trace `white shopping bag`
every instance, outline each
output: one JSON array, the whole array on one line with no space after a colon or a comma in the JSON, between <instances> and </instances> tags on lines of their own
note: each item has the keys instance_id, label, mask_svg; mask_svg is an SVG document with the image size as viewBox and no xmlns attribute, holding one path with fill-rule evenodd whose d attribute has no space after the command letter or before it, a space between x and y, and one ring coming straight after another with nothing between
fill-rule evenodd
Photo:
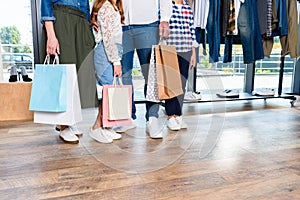
<instances>
[{"instance_id":1,"label":"white shopping bag","mask_svg":"<svg viewBox=\"0 0 300 200\"><path fill-rule=\"evenodd\" d=\"M127 87L113 87L107 89L108 91L108 119L111 120L115 120L130 119L131 117L131 108L129 98L130 100L129 92L130 92Z\"/></svg>"},{"instance_id":2,"label":"white shopping bag","mask_svg":"<svg viewBox=\"0 0 300 200\"><path fill-rule=\"evenodd\" d=\"M158 91L157 74L155 60L155 51L154 46L152 46L152 50L150 60L148 75L147 87L146 98L147 101L156 102L160 102L159 98L158 97Z\"/></svg>"},{"instance_id":3,"label":"white shopping bag","mask_svg":"<svg viewBox=\"0 0 300 200\"><path fill-rule=\"evenodd\" d=\"M80 98L79 93L78 83L76 69L76 65L74 64L56 64L59 65L66 66L67 92L66 97L67 95L67 107L66 112L55 113L51 112L34 112L34 123L52 124L67 125L73 125L78 122L82 121L82 115Z\"/></svg>"}]
</instances>

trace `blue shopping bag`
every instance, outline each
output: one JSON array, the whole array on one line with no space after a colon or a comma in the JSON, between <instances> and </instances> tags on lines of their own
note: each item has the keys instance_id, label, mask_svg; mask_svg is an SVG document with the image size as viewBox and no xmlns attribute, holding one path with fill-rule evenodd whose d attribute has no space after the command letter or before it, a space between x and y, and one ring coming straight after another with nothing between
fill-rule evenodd
<instances>
[{"instance_id":1,"label":"blue shopping bag","mask_svg":"<svg viewBox=\"0 0 300 200\"><path fill-rule=\"evenodd\" d=\"M51 64L36 64L34 73L34 77L32 86L29 110L35 111L52 112L65 112L67 108L67 96L66 69L67 66L63 64Z\"/></svg>"}]
</instances>

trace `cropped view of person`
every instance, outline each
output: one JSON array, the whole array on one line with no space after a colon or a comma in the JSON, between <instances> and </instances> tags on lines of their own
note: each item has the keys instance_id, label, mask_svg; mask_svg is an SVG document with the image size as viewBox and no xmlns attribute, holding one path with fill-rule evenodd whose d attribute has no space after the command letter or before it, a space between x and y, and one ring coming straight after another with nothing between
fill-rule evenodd
<instances>
[{"instance_id":1,"label":"cropped view of person","mask_svg":"<svg viewBox=\"0 0 300 200\"><path fill-rule=\"evenodd\" d=\"M93 4L92 10L91 21L92 24L97 24L97 29L98 30L94 31L96 44L94 56L94 60L96 76L99 85L112 85L114 77L121 77L122 75L121 62L120 64L122 53L122 23L124 19L122 4L122 0L95 0ZM104 128L102 122L102 99L99 99L98 114L94 124L90 130L89 135L95 140L102 143L110 143L114 140L121 138L121 134L116 133L112 128Z\"/></svg>"},{"instance_id":2,"label":"cropped view of person","mask_svg":"<svg viewBox=\"0 0 300 200\"><path fill-rule=\"evenodd\" d=\"M91 26L89 22L90 14L90 6L88 0L80 0L76 1L62 0L57 1L49 0L41 0L41 22L43 25L40 49L40 60L44 61L46 55L51 56L58 54L60 63L65 64L76 64L77 72L84 71L89 67L94 67L91 65L82 64L88 55L93 51L95 44ZM78 130L76 124L69 126L62 124L60 124L55 127L60 133L60 137L64 142L71 143L78 143L79 140L78 136L82 136L82 131ZM81 95L86 97L88 101L93 97L82 93L88 91L88 88L95 88L94 84L89 86L90 81L94 76L94 74L83 74L85 80L84 82L79 80L79 88L87 88L86 91L81 90ZM85 99L81 98L81 104L85 104Z\"/></svg>"}]
</instances>

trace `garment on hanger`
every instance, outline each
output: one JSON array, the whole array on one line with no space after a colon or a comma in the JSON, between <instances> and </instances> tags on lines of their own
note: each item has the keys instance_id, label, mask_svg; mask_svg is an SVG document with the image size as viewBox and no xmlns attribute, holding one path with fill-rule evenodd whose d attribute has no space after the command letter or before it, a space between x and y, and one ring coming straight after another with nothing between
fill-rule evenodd
<instances>
[{"instance_id":1,"label":"garment on hanger","mask_svg":"<svg viewBox=\"0 0 300 200\"><path fill-rule=\"evenodd\" d=\"M264 53L265 57L270 57L273 48L274 40L274 36L279 36L282 49L281 55L284 56L290 54L290 58L295 58L299 55L298 52L299 47L298 42L299 39L297 25L297 0L273 0L273 7L272 14L273 18L272 23L272 33L271 37L264 38L263 43Z\"/></svg>"},{"instance_id":2,"label":"garment on hanger","mask_svg":"<svg viewBox=\"0 0 300 200\"><path fill-rule=\"evenodd\" d=\"M259 24L258 17L258 13L256 0L239 0L241 4L240 4L238 16L237 21L237 25L238 31L242 45L243 51L243 55L244 63L247 64L255 62L257 60L264 58L264 54L261 34ZM223 62L232 62L232 51L233 39L232 35L227 35L225 38L225 46Z\"/></svg>"},{"instance_id":3,"label":"garment on hanger","mask_svg":"<svg viewBox=\"0 0 300 200\"><path fill-rule=\"evenodd\" d=\"M212 63L217 62L219 61L220 53L220 39L221 41L220 34L220 0L210 0L208 17L207 22L206 31L207 29L207 38L209 46L209 62Z\"/></svg>"},{"instance_id":4,"label":"garment on hanger","mask_svg":"<svg viewBox=\"0 0 300 200\"><path fill-rule=\"evenodd\" d=\"M207 25L207 22L209 10L209 0L195 0L194 3L193 7L194 17L194 23L195 27L200 27L201 29L205 29Z\"/></svg>"},{"instance_id":5,"label":"garment on hanger","mask_svg":"<svg viewBox=\"0 0 300 200\"><path fill-rule=\"evenodd\" d=\"M267 21L270 20L272 20L272 5L272 0L265 0L261 1L257 1L257 5L258 15L260 27L261 35L264 37L268 36L267 35L267 31L269 27L267 26L270 25L271 27L271 21ZM268 7L271 6L271 11L270 9L269 11L270 7ZM271 3L271 5L270 5L268 4ZM270 17L270 19L267 18ZM269 22L270 24L267 23Z\"/></svg>"},{"instance_id":6,"label":"garment on hanger","mask_svg":"<svg viewBox=\"0 0 300 200\"><path fill-rule=\"evenodd\" d=\"M238 35L238 28L237 21L239 13L241 3L245 2L243 1L245 0L223 0L223 12L221 15L223 16L222 29L222 36L225 37L225 46L223 59L223 63L233 62L232 61L232 47L234 38L233 35Z\"/></svg>"},{"instance_id":7,"label":"garment on hanger","mask_svg":"<svg viewBox=\"0 0 300 200\"><path fill-rule=\"evenodd\" d=\"M240 36L242 44L243 51L243 55L244 63L247 64L255 62L257 60L262 59L264 58L264 54L261 35L259 25L257 9L257 4L256 0L245 0L241 5L239 13L238 22L238 29Z\"/></svg>"},{"instance_id":8,"label":"garment on hanger","mask_svg":"<svg viewBox=\"0 0 300 200\"><path fill-rule=\"evenodd\" d=\"M202 44L203 51L203 55L207 55L206 50L206 29L208 16L209 10L209 0L195 0L192 5L194 16L194 20L196 39L199 44Z\"/></svg>"},{"instance_id":9,"label":"garment on hanger","mask_svg":"<svg viewBox=\"0 0 300 200\"><path fill-rule=\"evenodd\" d=\"M288 54L290 54L290 57L293 58L297 58L298 56L298 48L299 50L298 42L299 38L298 37L298 28L297 9L297 1L295 0L288 0L286 6L287 10L288 22L287 20L288 26L288 34L280 37L281 47L282 45L282 51L281 55L284 56Z\"/></svg>"}]
</instances>

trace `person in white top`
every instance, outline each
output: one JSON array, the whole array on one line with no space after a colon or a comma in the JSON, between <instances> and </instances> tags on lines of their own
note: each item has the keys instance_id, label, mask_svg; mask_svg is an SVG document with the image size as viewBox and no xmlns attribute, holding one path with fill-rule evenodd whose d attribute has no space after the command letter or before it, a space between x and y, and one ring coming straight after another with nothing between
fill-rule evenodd
<instances>
[{"instance_id":1,"label":"person in white top","mask_svg":"<svg viewBox=\"0 0 300 200\"><path fill-rule=\"evenodd\" d=\"M96 75L97 80L99 85L112 85L113 83L114 76L122 77L121 63L120 62L122 54L122 23L124 20L122 4L122 0L95 0L92 8L91 21L92 24L98 24L98 31L94 31L96 45L94 53L94 63ZM102 121L102 103L100 98L98 110L98 114L95 122L89 133L90 136L97 141L103 143L111 143L113 140L122 138L120 137L122 136L110 128L103 128Z\"/></svg>"},{"instance_id":2,"label":"person in white top","mask_svg":"<svg viewBox=\"0 0 300 200\"><path fill-rule=\"evenodd\" d=\"M132 79L133 59L135 50L136 50L143 75L145 79L144 94L146 94L146 87L148 75L148 68L150 60L151 50L152 45L158 44L160 37L167 38L170 32L168 23L172 13L172 0L123 0L124 15L125 19L125 24L123 27L123 54L121 62L122 64L122 80L124 85L132 85ZM152 138L162 138L162 126L159 126L158 121L159 104L151 102L146 102L146 131L150 136ZM119 127L114 130L117 132L124 132L131 128L135 128L135 125L127 127ZM132 119L136 119L136 108L134 102L134 97L133 95L132 110Z\"/></svg>"}]
</instances>

